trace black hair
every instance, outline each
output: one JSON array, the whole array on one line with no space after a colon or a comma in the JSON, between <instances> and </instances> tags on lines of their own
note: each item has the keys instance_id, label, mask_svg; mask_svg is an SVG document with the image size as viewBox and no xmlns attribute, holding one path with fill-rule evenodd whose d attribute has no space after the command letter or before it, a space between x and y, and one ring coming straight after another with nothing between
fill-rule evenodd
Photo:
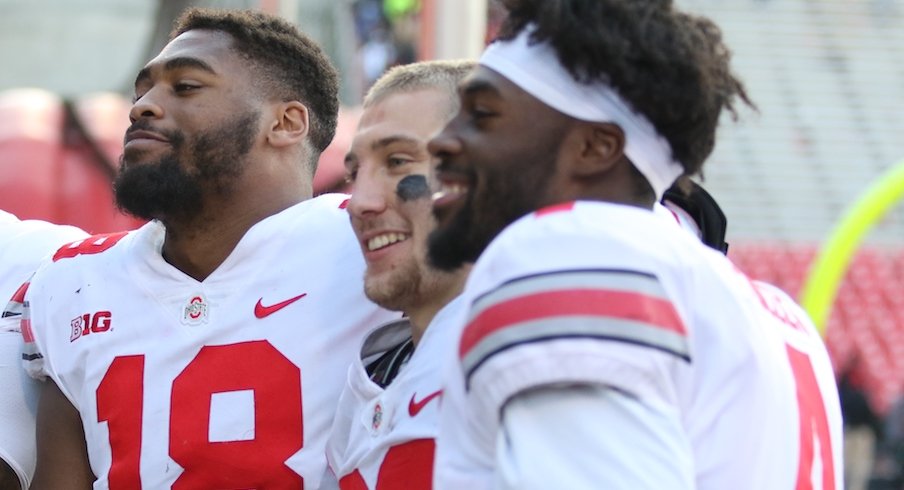
<instances>
[{"instance_id":1,"label":"black hair","mask_svg":"<svg viewBox=\"0 0 904 490\"><path fill-rule=\"evenodd\" d=\"M737 119L734 103L737 97L753 108L743 84L732 72L729 65L731 53L722 40L721 31L711 20L675 10L671 0L502 0L510 13L500 29L499 39L512 39L531 24L537 27L531 36L531 42L550 42L562 64L579 82L607 82L637 111L647 117L657 130L670 144L674 159L684 166L684 175L697 174L714 147L716 130L721 112L725 108Z\"/></svg>"},{"instance_id":2,"label":"black hair","mask_svg":"<svg viewBox=\"0 0 904 490\"><path fill-rule=\"evenodd\" d=\"M311 39L288 22L278 17L252 10L222 10L193 8L186 11L176 21L170 40L187 31L203 29L219 31L229 34L233 38L235 51L254 64L263 87L273 98L285 101L298 100L309 108L310 132L309 139L316 154L314 160L329 145L335 134L339 107L338 92L338 73L322 49Z\"/></svg>"}]
</instances>

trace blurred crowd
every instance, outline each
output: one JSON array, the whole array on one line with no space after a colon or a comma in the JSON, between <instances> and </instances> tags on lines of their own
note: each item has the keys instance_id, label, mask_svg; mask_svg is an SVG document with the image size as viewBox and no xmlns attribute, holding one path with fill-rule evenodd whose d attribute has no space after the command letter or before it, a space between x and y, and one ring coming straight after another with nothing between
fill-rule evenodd
<instances>
[{"instance_id":1,"label":"blurred crowd","mask_svg":"<svg viewBox=\"0 0 904 490\"><path fill-rule=\"evenodd\" d=\"M418 59L417 45L418 17L421 3L417 0L356 0L353 5L355 25L363 85L365 90L390 67L413 62Z\"/></svg>"},{"instance_id":2,"label":"blurred crowd","mask_svg":"<svg viewBox=\"0 0 904 490\"><path fill-rule=\"evenodd\" d=\"M899 398L884 416L874 409L858 375L856 361L849 368L840 373L838 383L845 428L845 471L846 489L851 490L904 490L904 397Z\"/></svg>"}]
</instances>

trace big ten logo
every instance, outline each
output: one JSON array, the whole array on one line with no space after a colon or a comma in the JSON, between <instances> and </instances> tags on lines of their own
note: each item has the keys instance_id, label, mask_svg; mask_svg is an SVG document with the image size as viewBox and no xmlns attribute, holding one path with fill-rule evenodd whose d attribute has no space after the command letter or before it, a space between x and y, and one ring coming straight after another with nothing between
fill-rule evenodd
<instances>
[{"instance_id":1,"label":"big ten logo","mask_svg":"<svg viewBox=\"0 0 904 490\"><path fill-rule=\"evenodd\" d=\"M73 342L79 338L86 336L92 333L100 333L105 332L111 329L112 319L112 314L108 311L99 311L92 314L87 313L75 318L71 322L71 329L70 342Z\"/></svg>"}]
</instances>

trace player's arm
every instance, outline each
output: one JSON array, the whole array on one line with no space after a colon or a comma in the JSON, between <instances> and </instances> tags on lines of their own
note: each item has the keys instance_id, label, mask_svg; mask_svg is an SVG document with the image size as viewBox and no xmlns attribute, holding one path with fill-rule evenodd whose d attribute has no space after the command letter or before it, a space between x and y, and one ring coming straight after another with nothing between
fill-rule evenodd
<instances>
[{"instance_id":1,"label":"player's arm","mask_svg":"<svg viewBox=\"0 0 904 490\"><path fill-rule=\"evenodd\" d=\"M18 322L3 318L0 322L0 402L0 465L0 489L14 489L27 488L34 469L34 442L35 424L33 406L37 399L38 382L25 377L20 363L22 344L21 336L16 330Z\"/></svg>"},{"instance_id":2,"label":"player's arm","mask_svg":"<svg viewBox=\"0 0 904 490\"><path fill-rule=\"evenodd\" d=\"M678 490L693 488L693 465L690 447L684 435L677 412L664 406L658 407L641 401L619 390L600 385L561 385L534 389L515 396L503 409L496 444L497 471L495 488L524 490L556 488L582 489L619 488L642 490L668 488Z\"/></svg>"},{"instance_id":3,"label":"player's arm","mask_svg":"<svg viewBox=\"0 0 904 490\"><path fill-rule=\"evenodd\" d=\"M469 426L496 439L484 440L484 447L494 448L496 488L623 488L628 489L693 488L692 450L678 408L674 375L691 361L688 329L658 276L637 270L600 268L556 270L509 279L475 299L458 348L469 406Z\"/></svg>"},{"instance_id":4,"label":"player's arm","mask_svg":"<svg viewBox=\"0 0 904 490\"><path fill-rule=\"evenodd\" d=\"M52 380L48 379L42 386L39 401L37 417L37 466L34 480L30 488L34 490L66 490L91 489L95 478L89 464L85 437L79 413Z\"/></svg>"}]
</instances>

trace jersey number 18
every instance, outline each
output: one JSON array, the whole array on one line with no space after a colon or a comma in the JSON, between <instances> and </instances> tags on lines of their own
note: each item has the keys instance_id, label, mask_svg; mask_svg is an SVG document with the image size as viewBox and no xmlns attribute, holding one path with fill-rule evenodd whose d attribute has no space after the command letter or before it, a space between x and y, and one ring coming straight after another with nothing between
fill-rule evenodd
<instances>
[{"instance_id":1,"label":"jersey number 18","mask_svg":"<svg viewBox=\"0 0 904 490\"><path fill-rule=\"evenodd\" d=\"M303 489L302 477L285 465L285 461L303 447L301 370L265 340L219 346L205 346L172 382L169 433L169 456L184 469L173 485L172 489L224 488ZM141 452L145 355L115 357L97 389L98 422L107 422L112 456L108 477L110 490L141 489L140 462ZM211 443L209 436L212 394L253 389L254 397L254 439Z\"/></svg>"}]
</instances>

